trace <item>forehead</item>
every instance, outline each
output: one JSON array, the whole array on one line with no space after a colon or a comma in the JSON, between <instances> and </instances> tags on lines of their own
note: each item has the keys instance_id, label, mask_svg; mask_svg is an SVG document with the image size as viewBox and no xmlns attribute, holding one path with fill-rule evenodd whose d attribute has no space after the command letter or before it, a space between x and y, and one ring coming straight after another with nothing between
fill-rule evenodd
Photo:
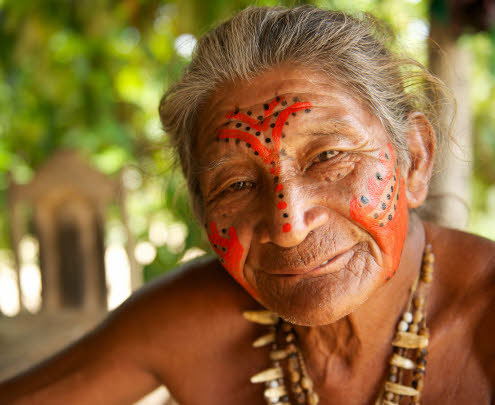
<instances>
[{"instance_id":1,"label":"forehead","mask_svg":"<svg viewBox=\"0 0 495 405\"><path fill-rule=\"evenodd\" d=\"M304 121L298 120L300 124L319 126L338 123L355 127L363 133L367 132L366 128L370 131L377 125L378 119L368 112L363 101L359 99L338 83L332 81L323 73L305 68L285 67L276 67L250 80L235 82L224 86L215 92L200 115L198 123L198 135L194 149L196 153L200 151L203 156L212 144L219 129L229 122L229 117L235 110L250 114L255 118L263 116L270 102L279 97L290 102L310 102L312 107L312 116Z\"/></svg>"}]
</instances>

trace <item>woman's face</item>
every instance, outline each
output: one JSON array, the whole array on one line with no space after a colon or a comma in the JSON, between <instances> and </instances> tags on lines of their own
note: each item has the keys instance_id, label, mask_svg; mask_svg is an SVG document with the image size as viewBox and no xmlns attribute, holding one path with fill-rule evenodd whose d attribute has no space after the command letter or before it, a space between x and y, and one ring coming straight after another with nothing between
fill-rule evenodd
<instances>
[{"instance_id":1,"label":"woman's face","mask_svg":"<svg viewBox=\"0 0 495 405\"><path fill-rule=\"evenodd\" d=\"M321 74L295 68L276 68L248 82L239 82L215 94L201 117L198 141L195 147L195 155L200 167L200 186L204 204L204 220L210 242L225 268L248 292L265 306L289 321L300 324L313 325L330 323L351 312L368 298L372 292L392 277L398 266L407 231L407 205L403 174L384 128L378 119L369 113L360 102L341 87L331 83Z\"/></svg>"}]
</instances>

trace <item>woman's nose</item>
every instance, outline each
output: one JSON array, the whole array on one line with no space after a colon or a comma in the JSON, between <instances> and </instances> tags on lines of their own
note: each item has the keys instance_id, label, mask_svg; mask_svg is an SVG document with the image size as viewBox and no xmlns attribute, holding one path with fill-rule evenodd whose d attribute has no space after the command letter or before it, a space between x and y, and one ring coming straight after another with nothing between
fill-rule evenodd
<instances>
[{"instance_id":1,"label":"woman's nose","mask_svg":"<svg viewBox=\"0 0 495 405\"><path fill-rule=\"evenodd\" d=\"M295 246L304 241L308 234L313 230L323 225L329 220L328 209L316 203L315 198L305 193L304 188L300 185L292 183L276 184L271 201L268 197L264 203L266 206L265 213L258 229L259 238L261 243L266 243L270 242L283 247L290 247Z\"/></svg>"}]
</instances>

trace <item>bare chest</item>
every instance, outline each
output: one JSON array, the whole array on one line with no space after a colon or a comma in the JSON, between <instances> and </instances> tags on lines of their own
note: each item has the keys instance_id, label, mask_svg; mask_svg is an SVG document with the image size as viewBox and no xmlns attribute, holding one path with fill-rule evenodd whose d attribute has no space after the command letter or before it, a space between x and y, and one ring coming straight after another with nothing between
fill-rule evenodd
<instances>
[{"instance_id":1,"label":"bare chest","mask_svg":"<svg viewBox=\"0 0 495 405\"><path fill-rule=\"evenodd\" d=\"M221 355L213 365L198 364L195 370L173 387L180 405L239 404L261 405L266 404L263 393L266 388L264 383L256 384L250 383L250 377L260 371L270 367L270 363L268 350L253 349L247 344L233 355L227 352ZM452 404L460 404L487 405L491 403L491 391L489 382L485 376L475 356L461 347L449 347L446 341L436 340L430 349L424 382L424 387L421 404L425 405ZM386 367L371 366L357 375L344 379L342 375L328 376L322 384L315 383L315 390L320 398L319 405L353 405L374 404L378 393L386 378ZM290 384L288 369L284 368L284 378L286 385ZM409 404L409 398L403 397L399 404ZM297 403L291 394L290 403Z\"/></svg>"}]
</instances>

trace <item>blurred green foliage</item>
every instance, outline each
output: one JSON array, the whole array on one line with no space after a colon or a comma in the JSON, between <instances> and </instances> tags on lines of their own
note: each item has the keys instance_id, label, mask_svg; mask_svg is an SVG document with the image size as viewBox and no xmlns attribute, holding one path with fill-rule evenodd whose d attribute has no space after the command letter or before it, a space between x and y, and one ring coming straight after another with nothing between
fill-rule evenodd
<instances>
[{"instance_id":1,"label":"blurred green foliage","mask_svg":"<svg viewBox=\"0 0 495 405\"><path fill-rule=\"evenodd\" d=\"M0 0L0 213L0 248L8 248L6 204L7 171L11 172L15 182L28 183L35 169L59 148L75 148L98 169L110 175L116 175L122 168L132 168L131 174L138 177L129 191L130 226L137 240L147 240L150 222L155 218L162 218L168 223L181 222L188 229L185 243L173 249L165 245L158 248L155 260L145 268L145 277L150 278L174 266L188 248L195 246L207 250L207 241L195 222L189 209L184 183L174 163L159 124L157 109L160 97L169 84L178 78L189 57L177 48L177 40L183 33L198 36L214 24L253 3L249 1L213 0L206 2L199 0L164 1L152 0ZM475 62L473 76L473 103L475 115L477 155L475 188L477 216L487 211L486 198L495 180L495 145L493 112L495 105L495 32L464 36L463 40L473 51ZM404 51L426 62L426 41L429 3L425 0L313 0L313 4L325 8L339 8L351 11L368 10L387 21L396 33ZM254 3L258 5L301 5L309 2L265 0Z\"/></svg>"}]
</instances>

